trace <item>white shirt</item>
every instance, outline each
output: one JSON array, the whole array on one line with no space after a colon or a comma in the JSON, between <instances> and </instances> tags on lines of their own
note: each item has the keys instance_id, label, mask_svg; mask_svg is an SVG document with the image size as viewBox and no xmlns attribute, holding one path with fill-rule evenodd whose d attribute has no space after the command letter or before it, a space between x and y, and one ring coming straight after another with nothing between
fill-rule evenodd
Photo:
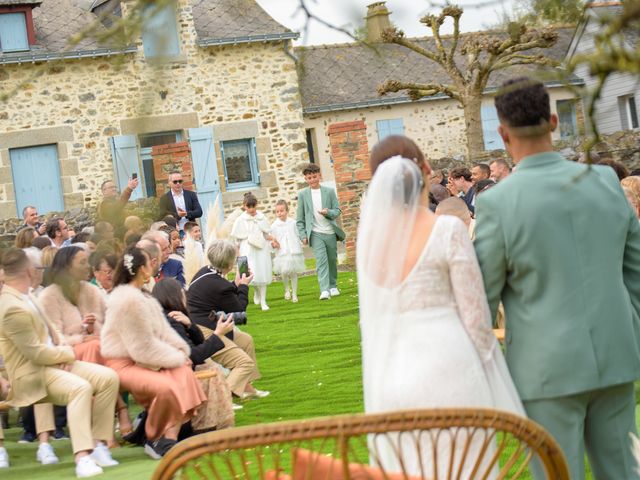
<instances>
[{"instance_id":1,"label":"white shirt","mask_svg":"<svg viewBox=\"0 0 640 480\"><path fill-rule=\"evenodd\" d=\"M322 202L321 193L321 189L319 188L317 189L311 189L312 200L313 206L314 220L312 228L313 232L324 234L334 234L333 228L328 219L323 215L318 212L323 209Z\"/></svg>"},{"instance_id":2,"label":"white shirt","mask_svg":"<svg viewBox=\"0 0 640 480\"><path fill-rule=\"evenodd\" d=\"M181 209L186 211L186 207L183 190L179 195L175 194L172 189L171 193L172 193L174 203L176 207L176 210ZM177 225L179 230L184 230L184 226L187 221L186 215L185 217L179 217Z\"/></svg>"}]
</instances>

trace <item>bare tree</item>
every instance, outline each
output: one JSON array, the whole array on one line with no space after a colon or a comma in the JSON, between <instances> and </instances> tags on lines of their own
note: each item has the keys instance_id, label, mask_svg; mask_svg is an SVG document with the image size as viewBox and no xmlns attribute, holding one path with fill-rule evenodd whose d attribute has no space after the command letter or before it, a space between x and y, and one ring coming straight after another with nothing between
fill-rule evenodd
<instances>
[{"instance_id":1,"label":"bare tree","mask_svg":"<svg viewBox=\"0 0 640 480\"><path fill-rule=\"evenodd\" d=\"M465 36L461 35L459 24L464 9L449 4L437 15L430 14L421 18L420 22L431 29L433 37L433 47L426 47L416 41L407 39L402 31L394 27L383 32L383 40L388 43L393 43L403 46L436 63L445 71L449 78L450 83L416 83L399 80L389 80L377 89L380 96L392 92L406 91L412 100L443 94L459 102L464 111L468 153L470 157L476 155L484 150L481 116L481 101L490 77L493 72L518 65L554 65L553 61L541 53L536 54L526 53L532 49L552 47L556 42L559 35L551 29L531 29L522 24L511 23L506 34L485 33ZM453 34L445 38L441 34L440 29L447 18L453 19Z\"/></svg>"}]
</instances>

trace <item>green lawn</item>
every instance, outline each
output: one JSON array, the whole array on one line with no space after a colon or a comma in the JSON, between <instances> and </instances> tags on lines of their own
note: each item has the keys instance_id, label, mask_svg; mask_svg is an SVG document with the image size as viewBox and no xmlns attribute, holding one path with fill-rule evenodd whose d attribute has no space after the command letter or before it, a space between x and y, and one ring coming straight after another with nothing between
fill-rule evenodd
<instances>
[{"instance_id":1,"label":"green lawn","mask_svg":"<svg viewBox=\"0 0 640 480\"><path fill-rule=\"evenodd\" d=\"M236 421L239 426L286 420L362 411L361 367L356 278L355 273L339 273L341 296L325 302L318 301L319 292L315 276L300 278L299 296L300 302L296 304L284 301L282 285L276 282L268 289L268 300L271 310L264 313L252 304L248 310L249 323L244 329L254 336L259 364L263 378L255 383L258 388L272 391L270 397L244 403L244 409L237 412ZM72 455L69 441L52 442L62 463L52 467L43 467L34 461L37 444L21 445L15 443L20 433L14 428L6 432L6 446L10 454L12 465L10 469L1 471L2 480L22 479L35 480L55 478L59 480L75 478ZM148 458L140 447L124 447L113 451L114 457L122 463L119 467L108 469L101 479L149 479L157 463Z\"/></svg>"}]
</instances>

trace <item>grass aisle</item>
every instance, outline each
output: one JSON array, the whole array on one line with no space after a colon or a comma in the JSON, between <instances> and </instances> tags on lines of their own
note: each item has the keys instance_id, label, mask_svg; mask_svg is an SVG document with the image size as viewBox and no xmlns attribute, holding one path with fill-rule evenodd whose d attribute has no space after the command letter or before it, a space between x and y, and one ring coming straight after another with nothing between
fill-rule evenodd
<instances>
[{"instance_id":1,"label":"grass aisle","mask_svg":"<svg viewBox=\"0 0 640 480\"><path fill-rule=\"evenodd\" d=\"M272 391L269 397L244 403L244 408L236 413L237 426L344 413L362 412L361 367L356 277L354 273L339 273L339 285L342 295L328 301L320 302L316 276L300 278L299 303L294 304L283 299L282 283L274 283L268 290L270 311L264 312L251 303L248 312L248 325L242 328L254 336L262 379L256 382L258 388ZM63 480L75 478L70 441L52 442L61 464L45 467L35 461L37 444L20 445L16 443L20 433L17 428L5 432L5 444L11 459L11 469L0 471L0 479L5 480L23 479L34 480ZM107 469L100 479L149 479L157 463L146 456L140 447L124 447L113 451L114 458L121 462L120 466ZM10 420L15 426L15 413Z\"/></svg>"}]
</instances>

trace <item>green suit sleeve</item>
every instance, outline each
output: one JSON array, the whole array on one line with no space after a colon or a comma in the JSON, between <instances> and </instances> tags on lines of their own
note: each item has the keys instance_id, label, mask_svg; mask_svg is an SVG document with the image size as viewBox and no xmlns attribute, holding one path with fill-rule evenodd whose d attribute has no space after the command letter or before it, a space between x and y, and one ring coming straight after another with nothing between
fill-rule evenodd
<instances>
[{"instance_id":1,"label":"green suit sleeve","mask_svg":"<svg viewBox=\"0 0 640 480\"><path fill-rule=\"evenodd\" d=\"M330 203L326 217L330 220L334 220L342 214L340 207L339 209L339 204L337 196L335 190L330 189Z\"/></svg>"},{"instance_id":2,"label":"green suit sleeve","mask_svg":"<svg viewBox=\"0 0 640 480\"><path fill-rule=\"evenodd\" d=\"M26 310L15 308L11 308L6 312L3 324L3 328L6 335L25 358L38 365L49 366L72 362L76 359L72 348L68 346L50 346L41 342L36 333L33 327L31 315Z\"/></svg>"},{"instance_id":3,"label":"green suit sleeve","mask_svg":"<svg viewBox=\"0 0 640 480\"><path fill-rule=\"evenodd\" d=\"M498 307L501 300L501 296L506 280L507 264L504 237L497 206L491 204L491 192L487 192L476 199L475 213L476 217L475 234L476 232L475 248L483 278L492 321L496 318Z\"/></svg>"},{"instance_id":4,"label":"green suit sleeve","mask_svg":"<svg viewBox=\"0 0 640 480\"><path fill-rule=\"evenodd\" d=\"M299 238L302 240L308 239L306 228L304 204L304 191L301 191L298 197L298 202L296 216L296 224L298 232Z\"/></svg>"}]
</instances>

